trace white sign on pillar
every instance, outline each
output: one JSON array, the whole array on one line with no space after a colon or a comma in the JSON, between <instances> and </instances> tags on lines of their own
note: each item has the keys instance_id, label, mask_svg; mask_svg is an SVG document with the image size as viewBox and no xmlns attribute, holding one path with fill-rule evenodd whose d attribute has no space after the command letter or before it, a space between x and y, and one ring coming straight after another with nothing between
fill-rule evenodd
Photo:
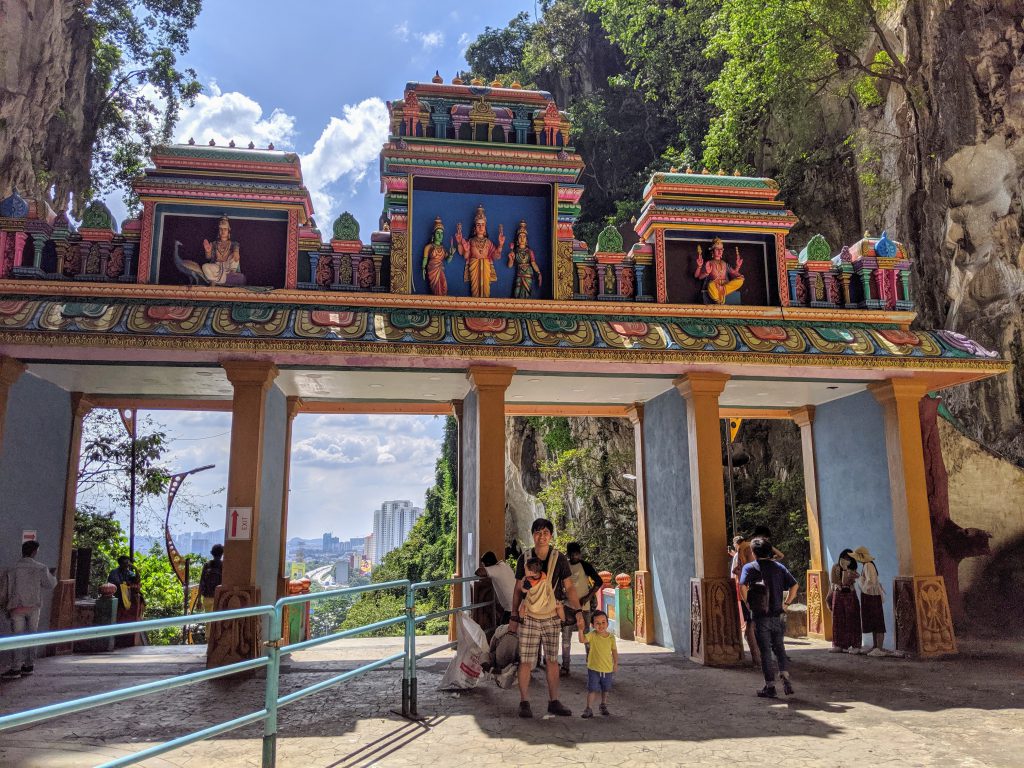
<instances>
[{"instance_id":1,"label":"white sign on pillar","mask_svg":"<svg viewBox=\"0 0 1024 768\"><path fill-rule=\"evenodd\" d=\"M252 507L229 507L226 522L225 538L229 540L250 540L252 537Z\"/></svg>"},{"instance_id":2,"label":"white sign on pillar","mask_svg":"<svg viewBox=\"0 0 1024 768\"><path fill-rule=\"evenodd\" d=\"M30 541L37 541L37 530L23 530L22 535L22 543Z\"/></svg>"}]
</instances>

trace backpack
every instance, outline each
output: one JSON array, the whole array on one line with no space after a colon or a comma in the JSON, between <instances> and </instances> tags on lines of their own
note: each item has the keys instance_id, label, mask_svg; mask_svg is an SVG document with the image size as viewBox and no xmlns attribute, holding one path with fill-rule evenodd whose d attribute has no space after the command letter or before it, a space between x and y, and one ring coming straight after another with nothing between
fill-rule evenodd
<instances>
[{"instance_id":1,"label":"backpack","mask_svg":"<svg viewBox=\"0 0 1024 768\"><path fill-rule=\"evenodd\" d=\"M211 560L204 565L201 576L199 586L199 592L203 597L212 598L215 594L216 588L221 584L222 578L222 561L215 560Z\"/></svg>"},{"instance_id":2,"label":"backpack","mask_svg":"<svg viewBox=\"0 0 1024 768\"><path fill-rule=\"evenodd\" d=\"M769 610L769 597L767 588L763 581L748 585L746 602L749 609L754 617L764 617L768 616Z\"/></svg>"}]
</instances>

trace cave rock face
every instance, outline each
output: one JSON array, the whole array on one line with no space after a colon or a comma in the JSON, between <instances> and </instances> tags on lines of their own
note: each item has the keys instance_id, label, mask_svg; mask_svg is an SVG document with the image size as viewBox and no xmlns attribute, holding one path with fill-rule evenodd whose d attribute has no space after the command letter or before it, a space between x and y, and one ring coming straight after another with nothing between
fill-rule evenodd
<instances>
[{"instance_id":1,"label":"cave rock face","mask_svg":"<svg viewBox=\"0 0 1024 768\"><path fill-rule=\"evenodd\" d=\"M506 538L510 543L514 538L523 549L532 545L530 527L534 519L550 516L538 495L548 481L541 469L543 463L554 458L543 441L544 428L531 419L520 417L506 418ZM623 486L622 475L635 473L633 429L628 419L580 417L568 419L573 444L592 451L595 456L608 458L601 471L609 477L594 477L590 495L583 499L571 493L561 500L566 518L580 520L586 505L605 510L613 506L610 496L615 493L608 485Z\"/></svg>"}]
</instances>

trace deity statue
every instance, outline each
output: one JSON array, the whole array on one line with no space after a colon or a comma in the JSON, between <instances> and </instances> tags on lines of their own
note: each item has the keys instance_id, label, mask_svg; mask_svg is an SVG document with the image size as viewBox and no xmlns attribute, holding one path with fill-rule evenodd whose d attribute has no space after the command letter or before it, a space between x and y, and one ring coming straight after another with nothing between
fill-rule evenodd
<instances>
[{"instance_id":1,"label":"deity statue","mask_svg":"<svg viewBox=\"0 0 1024 768\"><path fill-rule=\"evenodd\" d=\"M175 242L174 259L177 268L189 278L190 283L196 284L201 281L211 285L245 285L245 279L240 270L240 247L238 242L230 239L230 223L227 216L221 216L218 225L218 239L213 243L204 239L203 246L207 263L200 265L190 260L182 260L179 256L180 243Z\"/></svg>"},{"instance_id":2,"label":"deity statue","mask_svg":"<svg viewBox=\"0 0 1024 768\"><path fill-rule=\"evenodd\" d=\"M704 280L704 287L712 301L718 304L724 304L728 295L740 289L745 281L741 271L743 261L737 246L735 251L736 257L735 267L729 265L723 260L724 246L723 241L719 238L714 238L712 245L712 258L705 263L700 245L697 250L697 266L694 277L700 280Z\"/></svg>"},{"instance_id":3,"label":"deity statue","mask_svg":"<svg viewBox=\"0 0 1024 768\"><path fill-rule=\"evenodd\" d=\"M527 225L525 220L521 220L518 227L514 243L510 248L507 265L510 267L515 266L515 279L512 297L518 299L529 299L532 293L534 272L536 272L538 287L542 286L542 274L536 262L535 253L527 246Z\"/></svg>"},{"instance_id":4,"label":"deity statue","mask_svg":"<svg viewBox=\"0 0 1024 768\"><path fill-rule=\"evenodd\" d=\"M497 279L494 263L500 257L505 241L502 224L498 228L498 242L496 246L487 236L484 208L481 204L477 209L474 219L474 234L468 241L463 237L461 221L457 226L455 237L458 251L466 261L464 276L465 281L470 283L470 289L472 297L490 297L490 284Z\"/></svg>"},{"instance_id":5,"label":"deity statue","mask_svg":"<svg viewBox=\"0 0 1024 768\"><path fill-rule=\"evenodd\" d=\"M438 215L435 219L431 241L424 247L422 263L422 275L428 282L430 291L433 295L442 296L447 295L448 288L445 273L445 264L453 258L454 250L447 252L443 245L444 229L441 219Z\"/></svg>"}]
</instances>

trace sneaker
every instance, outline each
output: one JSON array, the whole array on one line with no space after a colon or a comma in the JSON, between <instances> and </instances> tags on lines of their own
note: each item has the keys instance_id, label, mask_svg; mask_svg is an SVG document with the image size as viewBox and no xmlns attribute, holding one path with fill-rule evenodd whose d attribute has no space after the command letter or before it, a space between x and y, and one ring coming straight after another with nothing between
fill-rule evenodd
<instances>
[{"instance_id":1,"label":"sneaker","mask_svg":"<svg viewBox=\"0 0 1024 768\"><path fill-rule=\"evenodd\" d=\"M550 714L561 716L571 716L571 710L556 699L549 701L547 711Z\"/></svg>"},{"instance_id":2,"label":"sneaker","mask_svg":"<svg viewBox=\"0 0 1024 768\"><path fill-rule=\"evenodd\" d=\"M794 695L795 692L790 680L787 676L782 678L783 690L785 695L789 696Z\"/></svg>"},{"instance_id":3,"label":"sneaker","mask_svg":"<svg viewBox=\"0 0 1024 768\"><path fill-rule=\"evenodd\" d=\"M862 649L854 647L847 648L844 652L850 655L859 655Z\"/></svg>"},{"instance_id":4,"label":"sneaker","mask_svg":"<svg viewBox=\"0 0 1024 768\"><path fill-rule=\"evenodd\" d=\"M757 696L763 698L777 698L777 691L774 685L765 685L761 690L757 691Z\"/></svg>"},{"instance_id":5,"label":"sneaker","mask_svg":"<svg viewBox=\"0 0 1024 768\"><path fill-rule=\"evenodd\" d=\"M884 657L888 655L883 649L876 647L866 653L867 656L872 657Z\"/></svg>"},{"instance_id":6,"label":"sneaker","mask_svg":"<svg viewBox=\"0 0 1024 768\"><path fill-rule=\"evenodd\" d=\"M519 712L519 716L522 718L533 718L532 709L529 701L520 701Z\"/></svg>"},{"instance_id":7,"label":"sneaker","mask_svg":"<svg viewBox=\"0 0 1024 768\"><path fill-rule=\"evenodd\" d=\"M606 704L602 703L600 706L599 711L602 716L610 716L610 712Z\"/></svg>"},{"instance_id":8,"label":"sneaker","mask_svg":"<svg viewBox=\"0 0 1024 768\"><path fill-rule=\"evenodd\" d=\"M34 670L34 665L23 665L21 668L21 675L24 676L32 674Z\"/></svg>"},{"instance_id":9,"label":"sneaker","mask_svg":"<svg viewBox=\"0 0 1024 768\"><path fill-rule=\"evenodd\" d=\"M580 718L587 719L593 718L593 713L590 707L586 707L582 714Z\"/></svg>"},{"instance_id":10,"label":"sneaker","mask_svg":"<svg viewBox=\"0 0 1024 768\"><path fill-rule=\"evenodd\" d=\"M5 680L15 680L21 678L21 672L16 669L11 669L0 675L0 679Z\"/></svg>"}]
</instances>

